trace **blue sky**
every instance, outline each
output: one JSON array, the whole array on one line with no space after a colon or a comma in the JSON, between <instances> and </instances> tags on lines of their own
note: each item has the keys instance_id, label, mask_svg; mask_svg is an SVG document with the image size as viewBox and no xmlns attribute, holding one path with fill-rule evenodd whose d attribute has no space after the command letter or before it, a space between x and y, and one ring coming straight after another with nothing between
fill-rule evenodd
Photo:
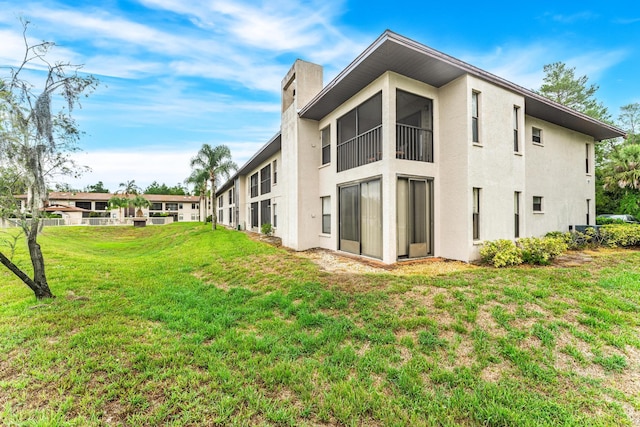
<instances>
[{"instance_id":1,"label":"blue sky","mask_svg":"<svg viewBox=\"0 0 640 427\"><path fill-rule=\"evenodd\" d=\"M173 186L189 175L189 161L203 143L228 145L236 162L241 165L279 129L280 81L297 57L323 65L326 84L387 28L531 89L542 85L543 65L561 60L601 87L596 95L616 118L621 106L640 101L640 4L637 0L564 2L542 1L524 3L454 2L385 2L328 0L306 1L201 1L197 0L83 1L17 1L0 2L0 66L14 65L22 55L20 16L32 21L28 36L35 41L48 40L58 44L53 54L58 59L85 64L85 70L99 78L102 83L75 114L84 133L78 161L93 169L79 180L66 180L78 188L101 181L114 192L121 181L134 180L143 188L154 180Z\"/></svg>"}]
</instances>

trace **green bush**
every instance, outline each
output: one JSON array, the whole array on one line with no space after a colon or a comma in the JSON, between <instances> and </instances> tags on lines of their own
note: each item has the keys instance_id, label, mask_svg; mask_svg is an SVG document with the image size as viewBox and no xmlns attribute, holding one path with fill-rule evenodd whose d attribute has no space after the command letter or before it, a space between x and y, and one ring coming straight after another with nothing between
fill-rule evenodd
<instances>
[{"instance_id":1,"label":"green bush","mask_svg":"<svg viewBox=\"0 0 640 427\"><path fill-rule=\"evenodd\" d=\"M266 224L262 224L261 229L262 234L269 236L273 233L273 229L271 224L269 223L264 223Z\"/></svg>"},{"instance_id":2,"label":"green bush","mask_svg":"<svg viewBox=\"0 0 640 427\"><path fill-rule=\"evenodd\" d=\"M626 223L621 219L618 219L606 217L596 217L596 225L618 224L622 224Z\"/></svg>"},{"instance_id":3,"label":"green bush","mask_svg":"<svg viewBox=\"0 0 640 427\"><path fill-rule=\"evenodd\" d=\"M577 232L579 231L568 232L570 231L564 232L556 231L547 233L544 238L556 238L560 239L567 245L567 249L572 250L576 250L583 249L587 246L592 243L593 237L593 229L587 229L587 233Z\"/></svg>"},{"instance_id":4,"label":"green bush","mask_svg":"<svg viewBox=\"0 0 640 427\"><path fill-rule=\"evenodd\" d=\"M603 225L600 229L600 234L605 245L612 247L616 247L621 246L621 247L640 246L640 224L610 224L608 225Z\"/></svg>"},{"instance_id":5,"label":"green bush","mask_svg":"<svg viewBox=\"0 0 640 427\"><path fill-rule=\"evenodd\" d=\"M518 265L523 262L522 256L522 252L513 241L505 239L501 239L493 241L485 242L480 249L480 255L483 262L493 265L495 267L501 267Z\"/></svg>"},{"instance_id":6,"label":"green bush","mask_svg":"<svg viewBox=\"0 0 640 427\"><path fill-rule=\"evenodd\" d=\"M531 264L542 265L546 265L550 263L550 261L567 250L568 246L563 237L545 237L541 238L533 237L528 238L523 238L518 240L518 245L522 251L523 262Z\"/></svg>"}]
</instances>

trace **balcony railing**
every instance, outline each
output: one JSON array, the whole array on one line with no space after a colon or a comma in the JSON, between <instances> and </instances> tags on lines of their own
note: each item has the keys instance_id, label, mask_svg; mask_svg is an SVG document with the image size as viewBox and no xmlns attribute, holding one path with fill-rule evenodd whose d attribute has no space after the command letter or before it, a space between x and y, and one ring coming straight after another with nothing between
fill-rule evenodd
<instances>
[{"instance_id":1,"label":"balcony railing","mask_svg":"<svg viewBox=\"0 0 640 427\"><path fill-rule=\"evenodd\" d=\"M337 170L339 172L377 161L382 160L382 141L381 134L382 126L380 125L372 129L351 139L337 145Z\"/></svg>"},{"instance_id":2,"label":"balcony railing","mask_svg":"<svg viewBox=\"0 0 640 427\"><path fill-rule=\"evenodd\" d=\"M396 124L396 159L420 161L433 163L433 134L431 130L424 129L403 124Z\"/></svg>"}]
</instances>

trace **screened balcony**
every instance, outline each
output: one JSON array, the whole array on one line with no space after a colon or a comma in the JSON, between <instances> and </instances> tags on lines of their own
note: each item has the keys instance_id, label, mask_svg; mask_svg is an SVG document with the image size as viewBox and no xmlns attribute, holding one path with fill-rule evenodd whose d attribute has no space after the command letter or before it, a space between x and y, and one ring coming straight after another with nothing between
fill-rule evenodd
<instances>
[{"instance_id":1,"label":"screened balcony","mask_svg":"<svg viewBox=\"0 0 640 427\"><path fill-rule=\"evenodd\" d=\"M380 125L364 133L337 145L338 172L354 168L369 163L382 160L382 139L381 134L382 126Z\"/></svg>"},{"instance_id":2,"label":"screened balcony","mask_svg":"<svg viewBox=\"0 0 640 427\"><path fill-rule=\"evenodd\" d=\"M337 171L340 172L370 163L382 160L382 94L378 93L337 120L338 139L337 144Z\"/></svg>"},{"instance_id":3,"label":"screened balcony","mask_svg":"<svg viewBox=\"0 0 640 427\"><path fill-rule=\"evenodd\" d=\"M432 107L432 100L423 97L399 90L397 90L396 101L396 115L397 119L396 128L396 158L398 159L427 162L433 162L433 130Z\"/></svg>"}]
</instances>

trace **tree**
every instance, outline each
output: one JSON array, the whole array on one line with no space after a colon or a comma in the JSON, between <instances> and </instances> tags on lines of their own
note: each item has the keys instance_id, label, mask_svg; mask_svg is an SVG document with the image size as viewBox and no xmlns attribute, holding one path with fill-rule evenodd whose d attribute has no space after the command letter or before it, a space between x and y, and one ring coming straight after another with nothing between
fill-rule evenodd
<instances>
[{"instance_id":1,"label":"tree","mask_svg":"<svg viewBox=\"0 0 640 427\"><path fill-rule=\"evenodd\" d=\"M0 252L0 261L29 287L38 299L54 297L46 279L44 257L37 239L41 226L40 220L48 199L47 182L54 174L77 175L80 169L70 158L70 153L77 150L77 143L81 134L71 114L82 96L87 96L96 86L98 82L93 76L80 74L81 66L65 62L50 62L46 56L56 44L45 41L31 46L27 38L28 21L22 21L23 27L24 55L18 67L9 67L8 76L0 76L1 85L0 92L2 111L0 115L0 165L13 167L25 183L27 199L24 209L18 210L15 202L12 214L17 218L25 235L33 269L32 279ZM22 77L26 74L44 77L39 87ZM54 105L62 105L58 111L54 111Z\"/></svg>"},{"instance_id":2,"label":"tree","mask_svg":"<svg viewBox=\"0 0 640 427\"><path fill-rule=\"evenodd\" d=\"M210 185L210 194L212 210L212 229L215 230L217 223L216 213L214 201L218 177L229 178L231 172L237 170L237 164L231 160L231 154L229 148L224 145L220 145L212 147L208 144L203 144L196 156L191 160L190 164L193 169L192 175L201 176L206 175Z\"/></svg>"},{"instance_id":3,"label":"tree","mask_svg":"<svg viewBox=\"0 0 640 427\"><path fill-rule=\"evenodd\" d=\"M142 192L145 194L173 195L187 195L188 191L179 183L172 187L168 187L165 183L160 184L156 181L154 181Z\"/></svg>"},{"instance_id":4,"label":"tree","mask_svg":"<svg viewBox=\"0 0 640 427\"><path fill-rule=\"evenodd\" d=\"M552 100L589 116L605 122L610 122L610 115L606 107L595 98L595 94L599 88L596 84L587 85L588 79L586 75L578 77L575 76L575 67L567 67L563 62L556 62L544 66L544 82L537 92L538 93Z\"/></svg>"},{"instance_id":5,"label":"tree","mask_svg":"<svg viewBox=\"0 0 640 427\"><path fill-rule=\"evenodd\" d=\"M139 193L140 192L140 188L135 184L135 180L130 180L119 184L120 189L119 192L126 195L127 196L132 194L134 195Z\"/></svg>"},{"instance_id":6,"label":"tree","mask_svg":"<svg viewBox=\"0 0 640 427\"><path fill-rule=\"evenodd\" d=\"M110 210L113 209L118 209L119 211L119 221L122 222L122 210L123 208L127 208L129 205L129 199L126 197L122 197L115 195L110 198L107 203L108 203L108 207Z\"/></svg>"},{"instance_id":7,"label":"tree","mask_svg":"<svg viewBox=\"0 0 640 427\"><path fill-rule=\"evenodd\" d=\"M640 103L632 103L621 107L621 114L617 117L621 128L627 132L627 138L626 143L636 144L640 144Z\"/></svg>"},{"instance_id":8,"label":"tree","mask_svg":"<svg viewBox=\"0 0 640 427\"><path fill-rule=\"evenodd\" d=\"M103 183L102 181L98 181L98 183L93 185L89 185L85 187L85 191L91 193L110 193L109 189L105 188Z\"/></svg>"},{"instance_id":9,"label":"tree","mask_svg":"<svg viewBox=\"0 0 640 427\"><path fill-rule=\"evenodd\" d=\"M147 199L140 195L137 195L133 198L128 200L129 205L134 207L138 209L135 215L139 217L143 216L142 214L142 210L140 209L145 208L151 206L151 203Z\"/></svg>"},{"instance_id":10,"label":"tree","mask_svg":"<svg viewBox=\"0 0 640 427\"><path fill-rule=\"evenodd\" d=\"M208 174L206 170L202 169L194 169L189 177L184 181L188 185L194 185L194 194L198 194L200 201L200 206L202 207L203 219L206 224L207 214L207 205L206 201L207 193L207 188Z\"/></svg>"}]
</instances>

